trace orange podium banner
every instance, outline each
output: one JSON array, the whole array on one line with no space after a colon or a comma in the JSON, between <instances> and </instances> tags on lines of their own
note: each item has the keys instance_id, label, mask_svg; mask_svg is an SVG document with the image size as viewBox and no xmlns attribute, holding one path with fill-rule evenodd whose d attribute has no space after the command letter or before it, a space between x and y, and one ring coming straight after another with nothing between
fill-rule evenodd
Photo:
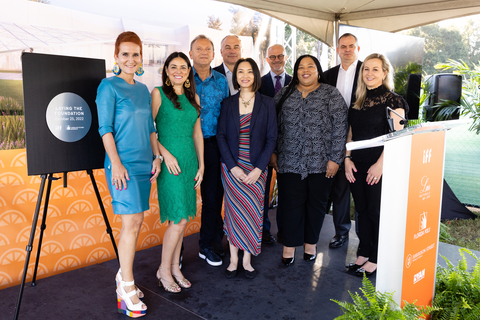
<instances>
[{"instance_id":1,"label":"orange podium banner","mask_svg":"<svg viewBox=\"0 0 480 320\"><path fill-rule=\"evenodd\" d=\"M429 305L433 300L438 250L438 239L440 223L440 215L443 187L443 176L446 130L448 125L432 125L426 124L425 127L413 127L370 140L357 142L346 147L351 150L383 145L384 151L381 206L376 285L377 291L393 293L394 301L403 307L404 301L420 305Z\"/></svg>"}]
</instances>

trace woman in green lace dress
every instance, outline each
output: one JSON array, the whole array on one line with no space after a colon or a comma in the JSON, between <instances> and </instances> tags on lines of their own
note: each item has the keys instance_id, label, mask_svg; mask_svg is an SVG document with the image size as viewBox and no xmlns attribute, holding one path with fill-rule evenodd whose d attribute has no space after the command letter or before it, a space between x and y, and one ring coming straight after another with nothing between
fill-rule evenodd
<instances>
[{"instance_id":1,"label":"woman in green lace dress","mask_svg":"<svg viewBox=\"0 0 480 320\"><path fill-rule=\"evenodd\" d=\"M203 178L204 167L203 158L203 137L199 118L200 110L199 98L196 94L193 72L188 58L182 52L174 52L166 60L162 74L164 85L156 88L152 91L152 112L157 128L160 153L164 158L161 174L157 178L158 199L160 207L161 223L168 221L168 227L164 235L162 251L162 260L156 275L158 286L163 287L167 292L178 293L183 288L188 288L192 285L183 275L179 267L180 251L187 222L196 216L196 190L200 185Z\"/></svg>"}]
</instances>

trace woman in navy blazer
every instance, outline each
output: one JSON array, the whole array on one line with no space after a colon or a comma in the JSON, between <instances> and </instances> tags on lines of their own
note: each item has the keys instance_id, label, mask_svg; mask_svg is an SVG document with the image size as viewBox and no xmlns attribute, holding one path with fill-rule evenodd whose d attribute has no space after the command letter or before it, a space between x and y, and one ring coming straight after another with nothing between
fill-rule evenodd
<instances>
[{"instance_id":1,"label":"woman in navy blazer","mask_svg":"<svg viewBox=\"0 0 480 320\"><path fill-rule=\"evenodd\" d=\"M244 254L242 264L247 278L254 278L256 273L251 264L251 255L258 255L260 251L263 226L263 207L268 164L276 145L277 133L276 111L273 99L257 92L261 84L260 72L254 60L250 58L245 58L237 61L233 71L232 81L236 90L241 89L238 93L225 99L222 103L221 113L218 121L217 140L221 156L222 168L222 180L225 191L225 210L224 229L229 242L231 256L230 263L225 272L228 278L236 277L238 262L238 249L244 250Z\"/></svg>"}]
</instances>

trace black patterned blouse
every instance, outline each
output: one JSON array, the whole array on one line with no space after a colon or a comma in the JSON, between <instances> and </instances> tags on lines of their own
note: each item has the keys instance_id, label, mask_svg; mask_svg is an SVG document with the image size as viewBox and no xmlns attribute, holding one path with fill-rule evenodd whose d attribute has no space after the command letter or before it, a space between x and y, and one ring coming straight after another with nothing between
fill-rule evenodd
<instances>
[{"instance_id":1,"label":"black patterned blouse","mask_svg":"<svg viewBox=\"0 0 480 320\"><path fill-rule=\"evenodd\" d=\"M301 174L302 180L310 174L326 173L327 163L330 160L340 165L344 159L347 130L347 117L348 109L344 100L337 88L323 82L317 89L309 93L305 99L296 88L279 109L278 120L277 159L279 173L292 173ZM274 98L277 105L287 87L284 87Z\"/></svg>"},{"instance_id":2,"label":"black patterned blouse","mask_svg":"<svg viewBox=\"0 0 480 320\"><path fill-rule=\"evenodd\" d=\"M409 110L407 102L400 96L388 90L385 86L381 86L371 90L367 90L367 95L361 110L350 108L348 116L349 124L352 129L352 141L358 141L370 139L389 133L389 128L386 116L386 107L393 109L403 108L406 116ZM353 150L351 153L352 159L355 164L365 164L361 167L368 167L374 164L379 158L383 151L383 147L367 148L368 149Z\"/></svg>"}]
</instances>

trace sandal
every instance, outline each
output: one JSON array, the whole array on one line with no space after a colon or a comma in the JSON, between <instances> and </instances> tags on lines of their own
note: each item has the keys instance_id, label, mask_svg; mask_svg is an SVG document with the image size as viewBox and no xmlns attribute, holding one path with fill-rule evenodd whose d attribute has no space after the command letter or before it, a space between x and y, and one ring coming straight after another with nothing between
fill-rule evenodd
<instances>
[{"instance_id":1,"label":"sandal","mask_svg":"<svg viewBox=\"0 0 480 320\"><path fill-rule=\"evenodd\" d=\"M130 298L138 293L134 290L126 293L125 288L127 286L135 286L134 281L126 282L122 280L119 285L116 291L117 293L117 303L118 313L121 313L133 318L141 317L146 315L147 306L141 301L134 305Z\"/></svg>"},{"instance_id":2,"label":"sandal","mask_svg":"<svg viewBox=\"0 0 480 320\"><path fill-rule=\"evenodd\" d=\"M117 288L119 287L121 281L123 281L123 279L121 274L121 270L120 267L117 273L115 278L116 282ZM139 299L143 301L144 297L144 293L136 286L135 285L137 295Z\"/></svg>"},{"instance_id":3,"label":"sandal","mask_svg":"<svg viewBox=\"0 0 480 320\"><path fill-rule=\"evenodd\" d=\"M189 280L187 280L184 276L183 279L179 279L177 276L172 273L172 275L180 287L186 289L190 288L192 284L191 284ZM172 265L177 265L180 263L172 263Z\"/></svg>"},{"instance_id":4,"label":"sandal","mask_svg":"<svg viewBox=\"0 0 480 320\"><path fill-rule=\"evenodd\" d=\"M181 289L175 281L169 282L168 282L161 278L158 271L157 272L156 276L157 280L157 284L159 287L163 287L165 291L172 293L180 293L181 291ZM166 270L170 270L170 268L165 268L159 267L159 271L161 269Z\"/></svg>"}]
</instances>

